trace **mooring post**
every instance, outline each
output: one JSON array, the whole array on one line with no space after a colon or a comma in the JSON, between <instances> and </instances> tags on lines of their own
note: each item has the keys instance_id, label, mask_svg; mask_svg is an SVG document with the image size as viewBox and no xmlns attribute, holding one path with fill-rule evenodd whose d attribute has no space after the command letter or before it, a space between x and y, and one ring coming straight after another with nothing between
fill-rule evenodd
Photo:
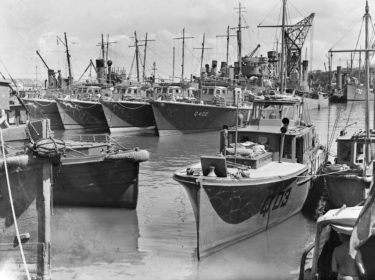
<instances>
[{"instance_id":1,"label":"mooring post","mask_svg":"<svg viewBox=\"0 0 375 280\"><path fill-rule=\"evenodd\" d=\"M38 205L38 244L37 267L37 280L50 280L51 278L50 260L51 228L51 181L52 167L49 161L46 161L42 166L41 174L43 179L42 186L42 190L37 192L39 197L40 197Z\"/></svg>"},{"instance_id":2,"label":"mooring post","mask_svg":"<svg viewBox=\"0 0 375 280\"><path fill-rule=\"evenodd\" d=\"M37 201L38 223L38 241L37 264L37 280L50 280L51 278L50 258L51 242L51 197L52 193L51 190L52 166L48 159L42 164L41 171L41 189L37 190ZM42 131L42 138L46 138L50 136L48 126L49 128L49 120L44 120L42 123L43 128Z\"/></svg>"}]
</instances>

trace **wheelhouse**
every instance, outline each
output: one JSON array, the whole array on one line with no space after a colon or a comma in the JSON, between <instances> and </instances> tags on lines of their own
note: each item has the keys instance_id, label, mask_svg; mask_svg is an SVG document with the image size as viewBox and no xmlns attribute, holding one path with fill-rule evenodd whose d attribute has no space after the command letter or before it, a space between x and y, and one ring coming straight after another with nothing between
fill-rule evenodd
<instances>
[{"instance_id":1,"label":"wheelhouse","mask_svg":"<svg viewBox=\"0 0 375 280\"><path fill-rule=\"evenodd\" d=\"M244 127L240 127L236 130L233 129L228 132L228 146L234 146L236 142L241 144L250 145L256 144L264 146L264 149L272 154L272 159L277 160L290 162L305 163L309 161L309 156L318 149L318 139L315 127L310 125L305 124L303 116L302 104L298 101L291 102L271 101L263 101L261 102L254 102L253 106L253 110L249 126ZM283 126L287 129L285 135L280 130ZM318 167L324 159L322 158L316 163ZM283 120L288 120L289 124L283 124Z\"/></svg>"},{"instance_id":2,"label":"wheelhouse","mask_svg":"<svg viewBox=\"0 0 375 280\"><path fill-rule=\"evenodd\" d=\"M356 166L364 164L365 153L366 135L366 131L361 131L349 136L343 131L337 139L337 153L336 164L346 164L349 166ZM370 137L370 147L368 151L375 151L375 135L371 134ZM369 155L369 159L371 160L375 159L375 154L373 153Z\"/></svg>"}]
</instances>

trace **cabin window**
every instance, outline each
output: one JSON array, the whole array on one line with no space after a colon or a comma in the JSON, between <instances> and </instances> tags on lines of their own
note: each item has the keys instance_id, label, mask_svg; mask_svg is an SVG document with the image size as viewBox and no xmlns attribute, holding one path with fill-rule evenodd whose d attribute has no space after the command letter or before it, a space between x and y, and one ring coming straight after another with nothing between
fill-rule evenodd
<instances>
[{"instance_id":1,"label":"cabin window","mask_svg":"<svg viewBox=\"0 0 375 280\"><path fill-rule=\"evenodd\" d=\"M285 117L290 119L293 120L294 118L294 108L291 106L287 106L283 107L282 117L285 118Z\"/></svg>"},{"instance_id":2,"label":"cabin window","mask_svg":"<svg viewBox=\"0 0 375 280\"><path fill-rule=\"evenodd\" d=\"M211 95L215 94L214 93L214 89L209 89L208 93Z\"/></svg>"},{"instance_id":3,"label":"cabin window","mask_svg":"<svg viewBox=\"0 0 375 280\"><path fill-rule=\"evenodd\" d=\"M292 159L292 144L293 138L285 137L284 142L283 158Z\"/></svg>"},{"instance_id":4,"label":"cabin window","mask_svg":"<svg viewBox=\"0 0 375 280\"><path fill-rule=\"evenodd\" d=\"M359 163L363 163L364 161L364 144L362 143L357 143L357 149L356 162Z\"/></svg>"},{"instance_id":5,"label":"cabin window","mask_svg":"<svg viewBox=\"0 0 375 280\"><path fill-rule=\"evenodd\" d=\"M350 162L351 160L352 155L351 154L351 142L339 142L338 145L338 161L341 162Z\"/></svg>"},{"instance_id":6,"label":"cabin window","mask_svg":"<svg viewBox=\"0 0 375 280\"><path fill-rule=\"evenodd\" d=\"M304 147L304 137L301 137L296 139L296 154L297 162L299 163L303 163Z\"/></svg>"},{"instance_id":7,"label":"cabin window","mask_svg":"<svg viewBox=\"0 0 375 280\"><path fill-rule=\"evenodd\" d=\"M371 143L370 148L371 156L371 160L374 160L375 158L375 143Z\"/></svg>"}]
</instances>

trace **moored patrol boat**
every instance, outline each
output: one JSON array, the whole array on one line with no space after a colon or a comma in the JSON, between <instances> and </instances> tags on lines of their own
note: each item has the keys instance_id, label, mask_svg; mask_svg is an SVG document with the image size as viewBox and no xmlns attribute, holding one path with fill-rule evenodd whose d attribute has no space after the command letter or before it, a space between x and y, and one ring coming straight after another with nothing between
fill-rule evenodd
<instances>
[{"instance_id":1,"label":"moored patrol boat","mask_svg":"<svg viewBox=\"0 0 375 280\"><path fill-rule=\"evenodd\" d=\"M250 122L251 126L240 127L236 130L223 131L221 142L221 156L201 156L201 162L189 166L176 172L173 178L184 187L188 195L195 214L197 234L197 250L198 258L218 250L226 246L265 230L287 219L301 210L303 206L312 183L312 176L318 173L323 164L325 157L325 151L319 144L314 125L309 124L300 100L274 100L254 101L254 107ZM282 121L285 125L279 130Z\"/></svg>"},{"instance_id":2,"label":"moored patrol boat","mask_svg":"<svg viewBox=\"0 0 375 280\"><path fill-rule=\"evenodd\" d=\"M243 103L242 91L238 89L229 90L225 87L215 86L203 86L201 89L201 95L196 99L202 102L185 100L179 101L175 98L172 100L155 100L151 102L154 114L159 136L213 131L220 130L224 123L231 127L235 126L237 122L237 118L240 117L242 121L248 121L251 113L251 106ZM237 110L236 103L239 107L239 114L237 114Z\"/></svg>"},{"instance_id":3,"label":"moored patrol boat","mask_svg":"<svg viewBox=\"0 0 375 280\"><path fill-rule=\"evenodd\" d=\"M133 85L123 86L119 85L115 87L114 92L110 98L102 98L100 101L102 105L106 120L111 133L122 132L139 132L141 133L155 130L155 120L151 105L148 101L152 99L152 93L149 88L143 88L139 85Z\"/></svg>"}]
</instances>

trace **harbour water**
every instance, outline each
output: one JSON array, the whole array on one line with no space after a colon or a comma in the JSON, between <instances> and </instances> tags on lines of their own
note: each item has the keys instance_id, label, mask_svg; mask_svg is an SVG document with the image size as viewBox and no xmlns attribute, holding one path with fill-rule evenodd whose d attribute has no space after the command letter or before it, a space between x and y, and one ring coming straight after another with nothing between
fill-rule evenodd
<instances>
[{"instance_id":1,"label":"harbour water","mask_svg":"<svg viewBox=\"0 0 375 280\"><path fill-rule=\"evenodd\" d=\"M52 222L52 280L71 279L81 280L102 279L192 279L297 279L300 257L305 247L314 240L315 223L302 215L298 214L272 229L224 249L199 261L196 258L196 238L194 214L188 198L182 187L172 179L173 172L177 169L199 160L199 155L217 153L219 145L219 132L204 133L160 138L156 136L116 136L116 140L123 145L129 147L139 146L150 151L150 160L141 164L139 182L140 190L137 210L98 208L84 208L54 207ZM331 105L330 109L310 110L311 119L318 128L321 144L327 144L328 121L331 131L337 115L339 114L338 128L335 134L347 123L347 115L351 115L349 124L357 121L357 127L364 127L364 114L365 102Z\"/></svg>"}]
</instances>

